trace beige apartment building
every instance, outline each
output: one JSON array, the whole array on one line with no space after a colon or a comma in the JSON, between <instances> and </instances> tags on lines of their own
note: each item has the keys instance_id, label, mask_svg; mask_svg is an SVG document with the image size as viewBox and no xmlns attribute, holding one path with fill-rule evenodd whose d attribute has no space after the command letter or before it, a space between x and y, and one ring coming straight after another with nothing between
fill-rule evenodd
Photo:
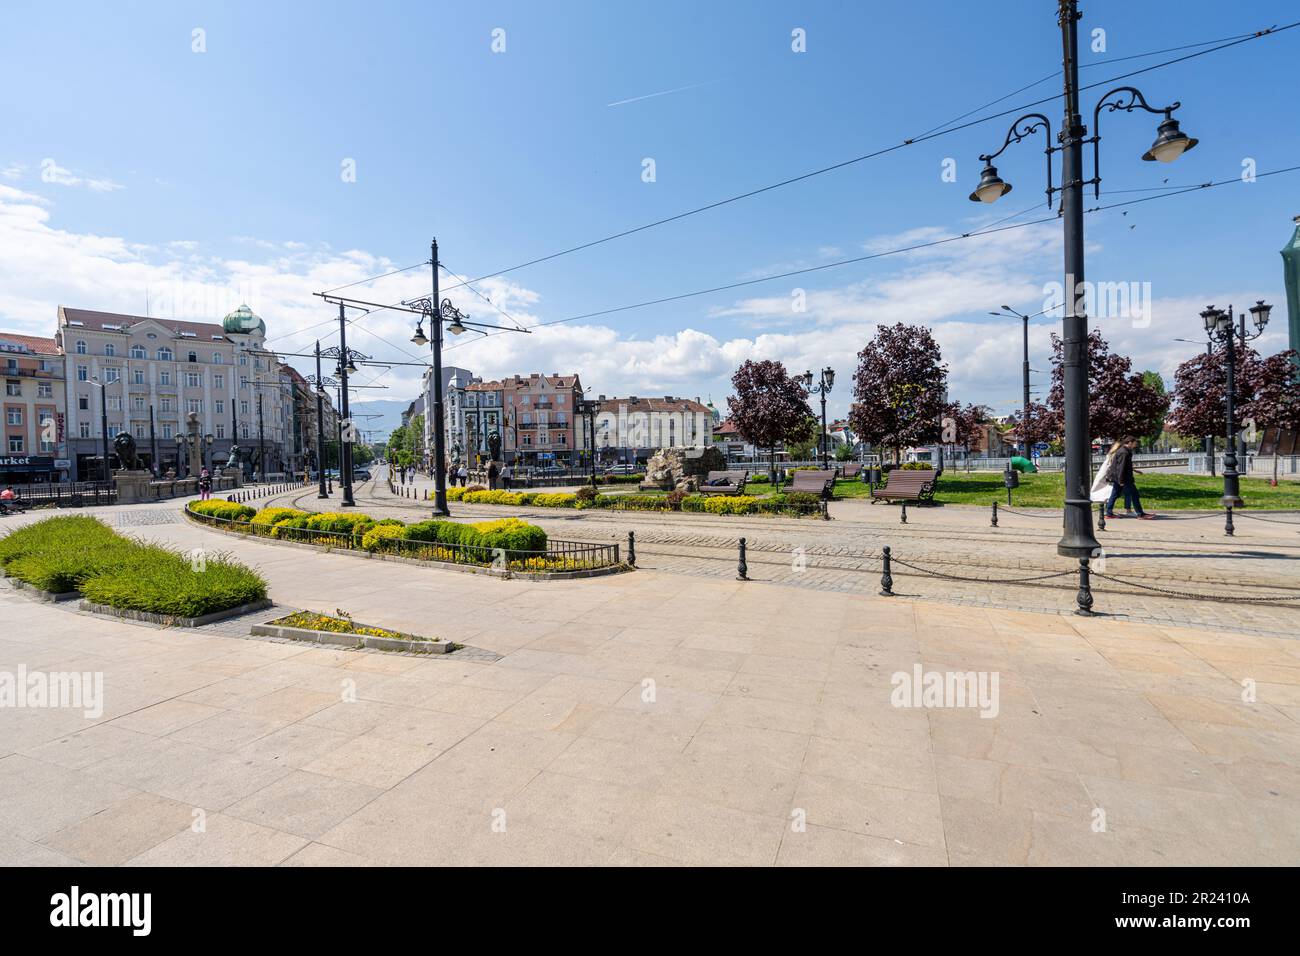
<instances>
[{"instance_id":1,"label":"beige apartment building","mask_svg":"<svg viewBox=\"0 0 1300 956\"><path fill-rule=\"evenodd\" d=\"M602 395L597 398L599 410L596 414L596 448L602 462L616 461L633 463L650 458L658 449L673 447L705 447L712 443L716 411L696 398L692 400L669 396L648 398L644 397L610 398Z\"/></svg>"},{"instance_id":2,"label":"beige apartment building","mask_svg":"<svg viewBox=\"0 0 1300 956\"><path fill-rule=\"evenodd\" d=\"M4 382L3 413L3 445L0 449L0 486L65 480L71 464L66 460L64 363L54 339L0 331L0 368Z\"/></svg>"},{"instance_id":3,"label":"beige apartment building","mask_svg":"<svg viewBox=\"0 0 1300 956\"><path fill-rule=\"evenodd\" d=\"M59 306L55 344L64 362L67 458L75 481L100 476L105 419L111 459L113 438L124 430L133 435L144 467L155 466L160 475L172 468L184 473L188 459L186 420L190 413L197 416L204 463L225 464L233 444L238 444L247 473L279 474L301 465L292 460L294 417L293 382L278 359L264 348L267 327L245 304L216 323L110 313Z\"/></svg>"}]
</instances>

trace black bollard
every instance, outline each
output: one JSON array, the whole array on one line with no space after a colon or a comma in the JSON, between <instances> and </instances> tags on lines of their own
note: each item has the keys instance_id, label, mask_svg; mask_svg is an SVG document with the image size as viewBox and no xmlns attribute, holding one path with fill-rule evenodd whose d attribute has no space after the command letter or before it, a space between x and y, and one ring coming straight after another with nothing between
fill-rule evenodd
<instances>
[{"instance_id":1,"label":"black bollard","mask_svg":"<svg viewBox=\"0 0 1300 956\"><path fill-rule=\"evenodd\" d=\"M824 520L830 520L828 508L828 502L826 499L822 499L821 504L821 512Z\"/></svg>"},{"instance_id":2,"label":"black bollard","mask_svg":"<svg viewBox=\"0 0 1300 956\"><path fill-rule=\"evenodd\" d=\"M907 524L907 502L903 500L900 515L901 524Z\"/></svg>"},{"instance_id":3,"label":"black bollard","mask_svg":"<svg viewBox=\"0 0 1300 956\"><path fill-rule=\"evenodd\" d=\"M1079 589L1076 596L1077 607L1075 613L1080 616L1092 616L1092 609L1094 601L1091 589L1089 562L1089 558L1079 558Z\"/></svg>"},{"instance_id":4,"label":"black bollard","mask_svg":"<svg viewBox=\"0 0 1300 956\"><path fill-rule=\"evenodd\" d=\"M1098 529L1103 531L1106 530L1105 507L1103 502L1098 502Z\"/></svg>"},{"instance_id":5,"label":"black bollard","mask_svg":"<svg viewBox=\"0 0 1300 956\"><path fill-rule=\"evenodd\" d=\"M893 580L891 570L891 550L889 546L884 546L882 556L883 564L880 596L894 596L892 589Z\"/></svg>"},{"instance_id":6,"label":"black bollard","mask_svg":"<svg viewBox=\"0 0 1300 956\"><path fill-rule=\"evenodd\" d=\"M748 580L747 575L746 546L746 538L739 538L739 555L737 575L737 580L745 581Z\"/></svg>"},{"instance_id":7,"label":"black bollard","mask_svg":"<svg viewBox=\"0 0 1300 956\"><path fill-rule=\"evenodd\" d=\"M1225 534L1228 536L1234 536L1235 528L1233 520L1233 506L1227 506L1226 511Z\"/></svg>"},{"instance_id":8,"label":"black bollard","mask_svg":"<svg viewBox=\"0 0 1300 956\"><path fill-rule=\"evenodd\" d=\"M991 523L991 527L998 527L998 504L995 500L992 504Z\"/></svg>"},{"instance_id":9,"label":"black bollard","mask_svg":"<svg viewBox=\"0 0 1300 956\"><path fill-rule=\"evenodd\" d=\"M632 567L636 567L635 538L635 531L628 531L627 556L627 563Z\"/></svg>"}]
</instances>

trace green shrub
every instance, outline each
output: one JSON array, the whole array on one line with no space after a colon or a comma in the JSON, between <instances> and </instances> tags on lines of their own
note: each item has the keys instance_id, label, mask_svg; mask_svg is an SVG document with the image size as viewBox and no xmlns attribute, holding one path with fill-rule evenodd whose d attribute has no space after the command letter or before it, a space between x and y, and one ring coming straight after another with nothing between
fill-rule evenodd
<instances>
[{"instance_id":1,"label":"green shrub","mask_svg":"<svg viewBox=\"0 0 1300 956\"><path fill-rule=\"evenodd\" d=\"M589 485L585 485L576 490L574 495L578 502L589 503L594 503L597 497L597 492L596 488Z\"/></svg>"},{"instance_id":2,"label":"green shrub","mask_svg":"<svg viewBox=\"0 0 1300 956\"><path fill-rule=\"evenodd\" d=\"M371 552L380 551L397 551L401 547L393 543L406 537L407 528L400 523L387 518L384 522L377 523L363 534L361 545L364 549Z\"/></svg>"},{"instance_id":3,"label":"green shrub","mask_svg":"<svg viewBox=\"0 0 1300 956\"><path fill-rule=\"evenodd\" d=\"M703 512L705 509L705 505L709 498L703 495L689 495L681 500L680 507L683 512Z\"/></svg>"},{"instance_id":4,"label":"green shrub","mask_svg":"<svg viewBox=\"0 0 1300 956\"><path fill-rule=\"evenodd\" d=\"M302 510L289 507L266 507L257 512L251 519L250 523L256 530L264 532L281 521L291 518L308 517L310 513Z\"/></svg>"},{"instance_id":5,"label":"green shrub","mask_svg":"<svg viewBox=\"0 0 1300 956\"><path fill-rule=\"evenodd\" d=\"M674 490L665 495L665 500L669 508L673 510L681 510L682 501L687 497L688 493L682 490Z\"/></svg>"},{"instance_id":6,"label":"green shrub","mask_svg":"<svg viewBox=\"0 0 1300 956\"><path fill-rule=\"evenodd\" d=\"M513 558L516 552L543 552L546 548L548 537L544 529L515 518L510 518L493 521L478 523L471 526L479 537L477 543L480 547L505 549Z\"/></svg>"},{"instance_id":7,"label":"green shrub","mask_svg":"<svg viewBox=\"0 0 1300 956\"><path fill-rule=\"evenodd\" d=\"M901 466L901 470L933 470L932 464L927 462L908 462Z\"/></svg>"},{"instance_id":8,"label":"green shrub","mask_svg":"<svg viewBox=\"0 0 1300 956\"><path fill-rule=\"evenodd\" d=\"M197 571L185 556L162 547L135 545L136 551L130 561L99 573L85 580L80 589L87 600L119 609L134 610L179 617L196 617L265 599L266 583L257 573L236 562L222 558L208 561Z\"/></svg>"},{"instance_id":9,"label":"green shrub","mask_svg":"<svg viewBox=\"0 0 1300 956\"><path fill-rule=\"evenodd\" d=\"M197 572L184 555L162 547L145 545L117 534L95 519L77 516L53 518L27 525L0 540L0 561L10 575L55 594L78 590L91 601L113 607L176 616L199 616L265 598L266 586L260 575L224 557L209 561Z\"/></svg>"},{"instance_id":10,"label":"green shrub","mask_svg":"<svg viewBox=\"0 0 1300 956\"><path fill-rule=\"evenodd\" d=\"M189 503L189 509L192 513L233 521L250 519L257 513L257 509L246 505L219 499L208 499Z\"/></svg>"},{"instance_id":11,"label":"green shrub","mask_svg":"<svg viewBox=\"0 0 1300 956\"><path fill-rule=\"evenodd\" d=\"M539 507L575 507L577 500L576 494L570 493L551 492L549 493L537 493L533 496L532 504Z\"/></svg>"}]
</instances>

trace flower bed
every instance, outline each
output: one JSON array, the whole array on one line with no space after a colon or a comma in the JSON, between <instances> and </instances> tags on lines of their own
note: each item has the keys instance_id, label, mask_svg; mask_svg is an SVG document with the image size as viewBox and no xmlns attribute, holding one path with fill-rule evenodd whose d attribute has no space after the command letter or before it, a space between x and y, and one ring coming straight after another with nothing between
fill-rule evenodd
<instances>
[{"instance_id":1,"label":"flower bed","mask_svg":"<svg viewBox=\"0 0 1300 956\"><path fill-rule=\"evenodd\" d=\"M0 565L7 575L50 593L80 592L88 602L120 610L141 612L172 618L196 618L266 600L266 583L256 572L223 556L204 556L203 562L195 562L183 554L161 546L144 544L121 536L94 518L76 516L51 518L25 526L0 539Z\"/></svg>"},{"instance_id":2,"label":"flower bed","mask_svg":"<svg viewBox=\"0 0 1300 956\"><path fill-rule=\"evenodd\" d=\"M761 496L693 495L675 491L664 495L634 494L595 494L589 487L573 493L474 490L472 486L468 489L457 487L446 490L449 500L472 504L504 505L530 507L670 512L680 511L721 515L780 515L800 517L821 517L823 513L820 497L806 492L790 492Z\"/></svg>"},{"instance_id":3,"label":"flower bed","mask_svg":"<svg viewBox=\"0 0 1300 956\"><path fill-rule=\"evenodd\" d=\"M392 651L447 654L464 646L431 638L356 623L347 612L337 609L334 615L305 611L296 612L266 623L254 625L250 632L256 635L352 646L363 646Z\"/></svg>"},{"instance_id":4,"label":"flower bed","mask_svg":"<svg viewBox=\"0 0 1300 956\"><path fill-rule=\"evenodd\" d=\"M407 525L394 518L375 519L363 513L311 513L283 507L267 507L249 516L242 514L230 517L191 505L185 509L189 517L241 533L332 548L338 548L424 560L470 565L501 571L520 571L534 573L577 572L622 568L618 546L550 540L545 530L514 517L469 523L433 519Z\"/></svg>"}]
</instances>

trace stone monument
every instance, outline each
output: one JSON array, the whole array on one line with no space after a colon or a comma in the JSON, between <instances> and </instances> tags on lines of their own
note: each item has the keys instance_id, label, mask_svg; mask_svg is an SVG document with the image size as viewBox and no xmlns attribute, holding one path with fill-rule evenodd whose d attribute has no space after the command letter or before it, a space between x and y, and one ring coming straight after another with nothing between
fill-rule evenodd
<instances>
[{"instance_id":1,"label":"stone monument","mask_svg":"<svg viewBox=\"0 0 1300 956\"><path fill-rule=\"evenodd\" d=\"M726 470L726 459L720 450L713 446L703 447L674 447L661 449L648 461L646 479L640 483L641 490L680 490L694 493L710 471Z\"/></svg>"}]
</instances>

